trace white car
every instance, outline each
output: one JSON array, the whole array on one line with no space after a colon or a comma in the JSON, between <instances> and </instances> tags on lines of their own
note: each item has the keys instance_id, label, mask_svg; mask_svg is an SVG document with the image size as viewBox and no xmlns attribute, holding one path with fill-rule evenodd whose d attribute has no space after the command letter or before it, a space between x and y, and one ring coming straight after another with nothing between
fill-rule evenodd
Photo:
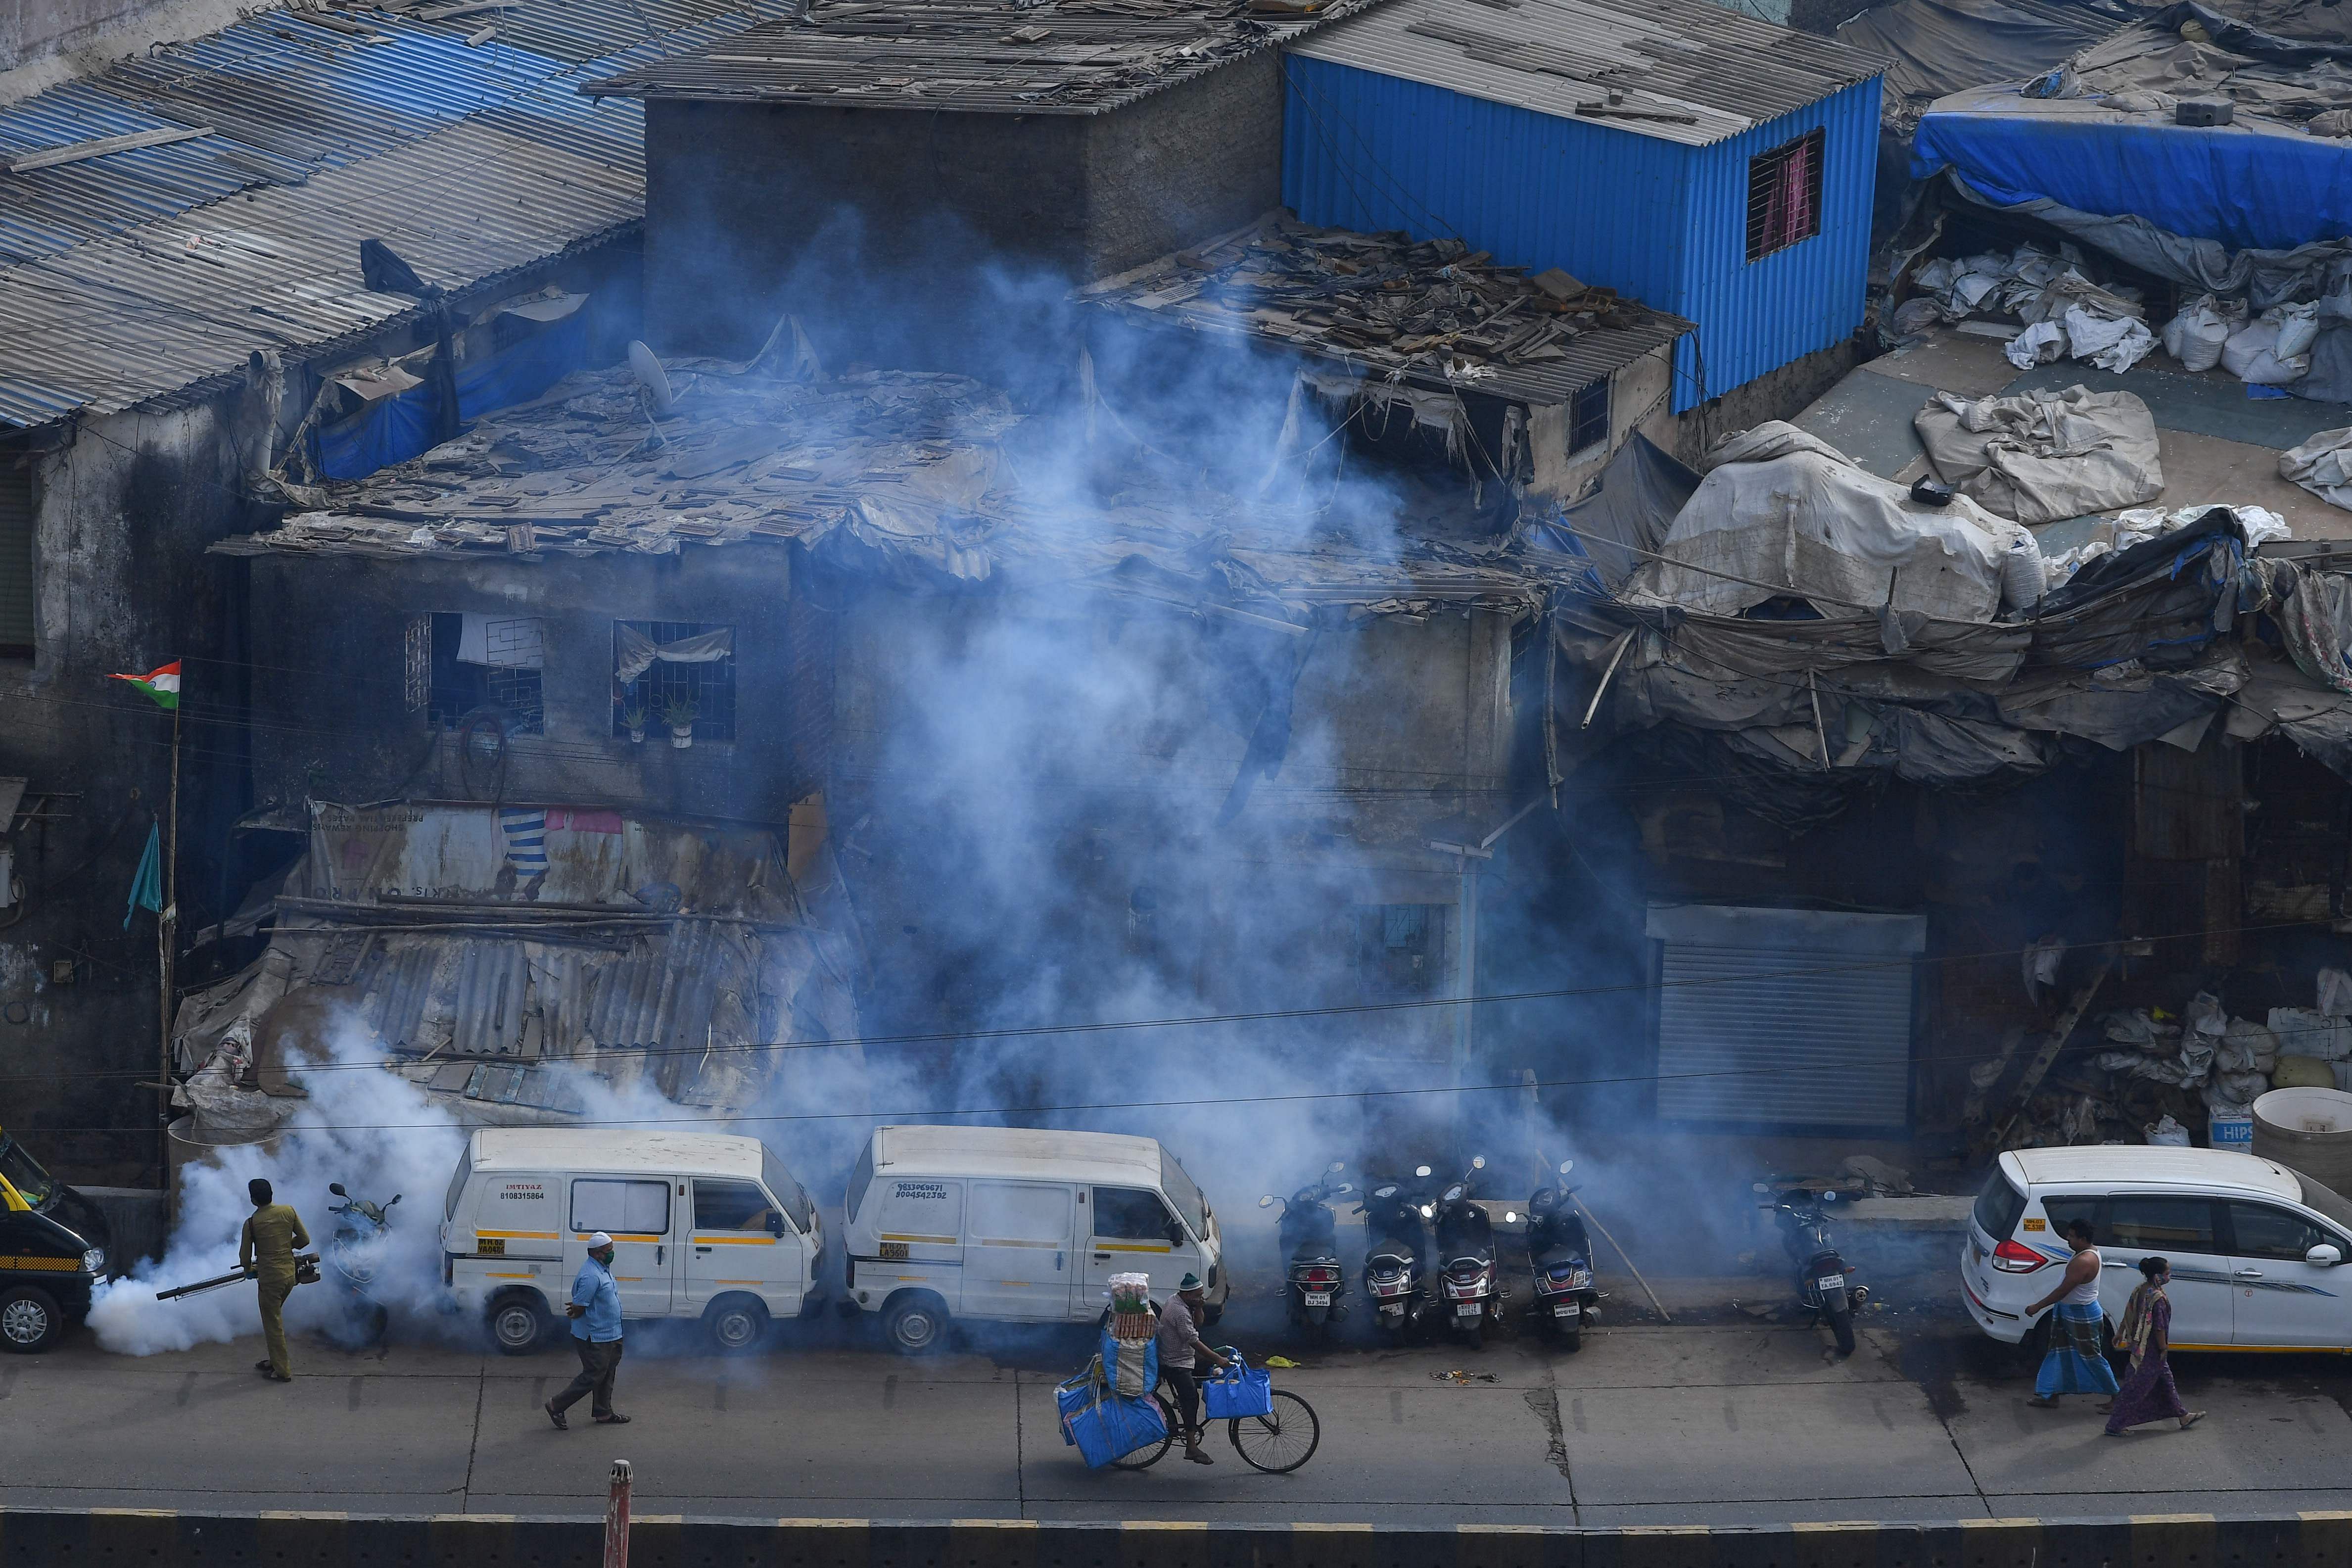
<instances>
[{"instance_id":1,"label":"white car","mask_svg":"<svg viewBox=\"0 0 2352 1568\"><path fill-rule=\"evenodd\" d=\"M2011 1343L2023 1341L2040 1320L2027 1309L2054 1289L2071 1253L2061 1230L2077 1218L2090 1223L2104 1264L2099 1299L2111 1326L2120 1320L2146 1256L2163 1256L2171 1266L2172 1346L2179 1350L2252 1352L2307 1348L2352 1349L2352 1271L2340 1267L2352 1252L2352 1202L2276 1162L2238 1152L2156 1146L2086 1146L2005 1152L1978 1198L1959 1258L1962 1289L1970 1314L1987 1335Z\"/></svg>"}]
</instances>

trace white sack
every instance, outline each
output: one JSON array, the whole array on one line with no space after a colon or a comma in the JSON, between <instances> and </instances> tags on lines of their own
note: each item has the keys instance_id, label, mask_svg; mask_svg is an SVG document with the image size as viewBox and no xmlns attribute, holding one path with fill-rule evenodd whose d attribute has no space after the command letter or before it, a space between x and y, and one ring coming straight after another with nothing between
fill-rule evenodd
<instances>
[{"instance_id":1,"label":"white sack","mask_svg":"<svg viewBox=\"0 0 2352 1568\"><path fill-rule=\"evenodd\" d=\"M2340 508L2352 510L2352 426L2316 433L2306 442L2282 454L2278 463L2281 476Z\"/></svg>"},{"instance_id":2,"label":"white sack","mask_svg":"<svg viewBox=\"0 0 2352 1568\"><path fill-rule=\"evenodd\" d=\"M2301 378L2309 369L2308 356L2290 359L2278 353L2282 335L2279 322L2265 319L2254 321L2232 334L2223 348L2221 363L2231 374L2251 384L2282 385Z\"/></svg>"}]
</instances>

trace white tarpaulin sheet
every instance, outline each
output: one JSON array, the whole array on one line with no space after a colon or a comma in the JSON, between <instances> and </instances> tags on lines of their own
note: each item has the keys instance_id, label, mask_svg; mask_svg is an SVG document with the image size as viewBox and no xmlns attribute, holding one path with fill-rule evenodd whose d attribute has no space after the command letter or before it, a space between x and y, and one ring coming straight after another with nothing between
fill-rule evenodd
<instances>
[{"instance_id":1,"label":"white tarpaulin sheet","mask_svg":"<svg viewBox=\"0 0 2352 1568\"><path fill-rule=\"evenodd\" d=\"M2153 501L2164 489L2156 426L2144 400L2127 392L2092 392L2079 384L2061 393L1969 399L1940 392L1914 417L1915 427L1939 479L1995 513L2023 524L2039 524Z\"/></svg>"},{"instance_id":2,"label":"white tarpaulin sheet","mask_svg":"<svg viewBox=\"0 0 2352 1568\"><path fill-rule=\"evenodd\" d=\"M2029 533L1961 495L1941 509L1913 503L1905 486L1869 474L1824 442L1777 420L1727 438L1708 455L1709 471L1669 529L1660 554L1630 579L1623 598L1632 604L1667 605L1729 617L1781 595L1810 600L1826 614L1894 608L1952 621L1990 622L2000 606L2000 559L2014 542L2032 543Z\"/></svg>"}]
</instances>

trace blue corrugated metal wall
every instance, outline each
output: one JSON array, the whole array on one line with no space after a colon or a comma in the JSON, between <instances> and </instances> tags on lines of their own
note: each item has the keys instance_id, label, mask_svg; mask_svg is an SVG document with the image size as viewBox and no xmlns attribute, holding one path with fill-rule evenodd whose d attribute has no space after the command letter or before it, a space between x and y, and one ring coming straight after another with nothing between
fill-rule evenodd
<instances>
[{"instance_id":1,"label":"blue corrugated metal wall","mask_svg":"<svg viewBox=\"0 0 2352 1568\"><path fill-rule=\"evenodd\" d=\"M1545 115L1328 62L1287 57L1283 199L1306 222L1369 230L1401 229L1423 237L1453 233L1509 265L1556 267L1692 320L1699 331L1678 350L1675 408L1684 410L1706 396L1719 394L1848 334L1863 317L1880 85L1874 79L1714 147L1694 148L1598 124ZM1822 233L1749 267L1744 260L1748 158L1819 126L1826 132Z\"/></svg>"}]
</instances>

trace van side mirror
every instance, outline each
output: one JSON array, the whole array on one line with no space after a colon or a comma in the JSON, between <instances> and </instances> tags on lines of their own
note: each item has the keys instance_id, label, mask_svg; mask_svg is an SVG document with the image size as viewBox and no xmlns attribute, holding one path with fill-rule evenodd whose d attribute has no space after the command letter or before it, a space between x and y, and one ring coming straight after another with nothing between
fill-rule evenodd
<instances>
[{"instance_id":1,"label":"van side mirror","mask_svg":"<svg viewBox=\"0 0 2352 1568\"><path fill-rule=\"evenodd\" d=\"M767 1214L767 1228L772 1237L782 1237L785 1231L784 1220L781 1214L772 1211Z\"/></svg>"},{"instance_id":2,"label":"van side mirror","mask_svg":"<svg viewBox=\"0 0 2352 1568\"><path fill-rule=\"evenodd\" d=\"M2319 1267L2334 1267L2341 1263L2343 1256L2339 1248L2333 1245L2324 1243L2314 1246L2305 1255L2305 1262Z\"/></svg>"}]
</instances>

